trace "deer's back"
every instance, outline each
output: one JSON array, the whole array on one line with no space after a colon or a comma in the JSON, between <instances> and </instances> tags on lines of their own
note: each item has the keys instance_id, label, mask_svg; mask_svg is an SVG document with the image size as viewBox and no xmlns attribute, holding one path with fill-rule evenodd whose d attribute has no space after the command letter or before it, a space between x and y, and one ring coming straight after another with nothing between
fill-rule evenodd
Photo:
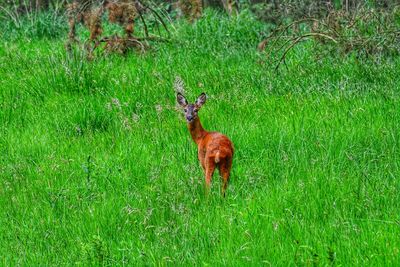
<instances>
[{"instance_id":1,"label":"deer's back","mask_svg":"<svg viewBox=\"0 0 400 267\"><path fill-rule=\"evenodd\" d=\"M218 132L209 132L203 139L202 141L199 145L199 153L203 154L208 157L214 157L219 151L219 157L224 158L229 158L233 157L234 150L233 145L229 138L226 136Z\"/></svg>"}]
</instances>

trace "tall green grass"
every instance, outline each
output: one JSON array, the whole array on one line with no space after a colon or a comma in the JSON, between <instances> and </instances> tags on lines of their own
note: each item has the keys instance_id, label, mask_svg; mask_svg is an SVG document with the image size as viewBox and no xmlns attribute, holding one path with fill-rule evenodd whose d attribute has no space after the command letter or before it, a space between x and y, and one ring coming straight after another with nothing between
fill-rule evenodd
<instances>
[{"instance_id":1,"label":"tall green grass","mask_svg":"<svg viewBox=\"0 0 400 267\"><path fill-rule=\"evenodd\" d=\"M12 42L5 39L0 46L0 205L0 261L2 265L238 265L396 265L400 263L399 124L399 58L378 64L352 59L327 58L320 61L315 60L311 46L304 44L288 56L287 68L275 73L272 63L256 52L255 47L265 27L245 12L233 20L207 10L206 16L194 25L176 24L171 43L156 45L144 55L98 57L89 63L79 52L73 57L66 56L62 40L19 39ZM204 90L209 97L200 114L204 128L225 133L233 140L236 150L231 181L225 200L220 195L220 180L214 175L211 196L204 197L204 178L196 156L196 148L190 137L181 113L176 109L173 82L177 74L186 82L187 98L193 99Z\"/></svg>"},{"instance_id":2,"label":"tall green grass","mask_svg":"<svg viewBox=\"0 0 400 267\"><path fill-rule=\"evenodd\" d=\"M10 9L7 13L3 14L2 19L0 19L0 25L2 29L0 33L0 38L4 39L13 40L21 38L28 39L41 39L45 38L50 39L63 38L66 34L68 30L68 24L65 15L58 10L54 10L46 12L36 12L28 13L28 15L20 15Z\"/></svg>"}]
</instances>

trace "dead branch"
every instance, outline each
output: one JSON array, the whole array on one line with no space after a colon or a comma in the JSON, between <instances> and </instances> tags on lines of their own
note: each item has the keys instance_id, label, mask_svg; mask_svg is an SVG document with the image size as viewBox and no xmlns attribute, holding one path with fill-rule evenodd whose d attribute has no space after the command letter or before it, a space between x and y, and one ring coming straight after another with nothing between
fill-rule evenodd
<instances>
[{"instance_id":1,"label":"dead branch","mask_svg":"<svg viewBox=\"0 0 400 267\"><path fill-rule=\"evenodd\" d=\"M143 24L145 35L147 37L149 36L147 24L142 14L142 11L140 10L138 10L138 13L141 20Z\"/></svg>"},{"instance_id":2,"label":"dead branch","mask_svg":"<svg viewBox=\"0 0 400 267\"><path fill-rule=\"evenodd\" d=\"M341 52L340 54L345 55L351 52L355 52L357 56L373 57L377 56L386 55L400 54L400 48L398 44L400 40L400 31L396 25L395 20L395 13L390 13L386 11L380 11L378 12L365 9L361 9L354 13L350 14L342 10L332 10L326 17L321 19L311 18L304 18L278 27L267 37L258 44L258 51L266 51L266 57L270 58L274 55L278 55L278 59L275 68L277 71L281 64L286 62L286 58L289 52L296 46L303 41L311 39L325 48L319 52L324 53ZM309 28L304 28L302 33L295 31L289 31L294 26L302 23L312 23Z\"/></svg>"},{"instance_id":3,"label":"dead branch","mask_svg":"<svg viewBox=\"0 0 400 267\"><path fill-rule=\"evenodd\" d=\"M165 30L166 30L169 35L170 35L170 33L166 24L162 18L158 13L157 11L156 11L151 7L147 5L143 2L141 0L137 0L144 8L148 9L157 17L159 21L163 26Z\"/></svg>"},{"instance_id":4,"label":"dead branch","mask_svg":"<svg viewBox=\"0 0 400 267\"><path fill-rule=\"evenodd\" d=\"M286 48L278 62L278 63L275 68L277 71L282 61L285 61L286 57L286 56L291 49L297 44L305 39L309 37L313 37L318 36L328 39L335 43L337 43L337 40L330 36L326 34L322 33L309 33L298 37Z\"/></svg>"},{"instance_id":5,"label":"dead branch","mask_svg":"<svg viewBox=\"0 0 400 267\"><path fill-rule=\"evenodd\" d=\"M93 53L99 46L103 46L103 51L125 53L130 48L138 48L144 52L148 47L147 41L165 42L169 40L162 38L159 30L159 37L150 35L146 20L144 16L144 12L149 9L156 19L156 27L161 23L168 34L170 33L166 24L161 16L158 12L148 5L139 0L106 0L98 2L91 0L76 0L67 6L67 15L70 28L66 45L66 51L72 52L72 45L79 42L76 33L76 28L78 24L82 24L90 31L90 37L84 42L84 46L87 53L88 59L93 58ZM125 37L120 37L116 35L102 37L103 30L102 27L102 16L108 10L108 22L118 24L124 28L125 33ZM145 37L136 37L133 35L134 31L134 22L138 16L143 24Z\"/></svg>"}]
</instances>

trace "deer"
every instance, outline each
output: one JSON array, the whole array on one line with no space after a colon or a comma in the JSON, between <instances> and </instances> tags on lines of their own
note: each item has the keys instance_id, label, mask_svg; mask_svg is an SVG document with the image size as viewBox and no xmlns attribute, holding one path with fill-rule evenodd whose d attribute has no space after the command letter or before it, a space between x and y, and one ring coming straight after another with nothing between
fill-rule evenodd
<instances>
[{"instance_id":1,"label":"deer","mask_svg":"<svg viewBox=\"0 0 400 267\"><path fill-rule=\"evenodd\" d=\"M210 190L212 177L216 168L218 168L223 182L222 189L222 194L225 199L225 193L229 182L234 152L233 142L226 136L218 132L210 132L205 130L202 126L198 113L202 106L205 104L207 97L205 93L201 93L200 95L194 103L189 104L184 95L182 95L179 91L176 96L178 104L182 107L185 114L185 117L191 137L196 144L198 149L198 159L204 171L205 179L206 194L207 196Z\"/></svg>"}]
</instances>

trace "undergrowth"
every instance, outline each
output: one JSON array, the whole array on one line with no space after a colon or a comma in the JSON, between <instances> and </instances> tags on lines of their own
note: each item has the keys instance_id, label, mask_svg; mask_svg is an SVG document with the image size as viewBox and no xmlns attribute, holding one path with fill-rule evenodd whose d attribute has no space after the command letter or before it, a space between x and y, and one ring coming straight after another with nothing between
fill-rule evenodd
<instances>
[{"instance_id":1,"label":"undergrowth","mask_svg":"<svg viewBox=\"0 0 400 267\"><path fill-rule=\"evenodd\" d=\"M326 57L316 61L312 44L306 43L296 46L286 60L287 67L276 72L272 63L256 50L260 32L269 30L245 11L234 19L207 9L205 15L192 25L182 20L174 24L170 43L160 43L144 54L130 53L125 56L113 55L95 57L93 61L86 61L84 53L78 49L68 57L64 48L65 35L48 39L22 37L6 31L0 44L0 240L0 261L2 265L217 265L370 265L399 265L400 221L399 81L400 62L398 58L384 59L380 62L360 61L355 57ZM218 175L214 176L210 197L204 197L204 178L196 156L197 151L180 112L176 108L173 83L177 74L185 81L188 99L193 99L204 91L209 98L199 114L205 129L223 132L233 140L236 152L226 199L220 197Z\"/></svg>"}]
</instances>

